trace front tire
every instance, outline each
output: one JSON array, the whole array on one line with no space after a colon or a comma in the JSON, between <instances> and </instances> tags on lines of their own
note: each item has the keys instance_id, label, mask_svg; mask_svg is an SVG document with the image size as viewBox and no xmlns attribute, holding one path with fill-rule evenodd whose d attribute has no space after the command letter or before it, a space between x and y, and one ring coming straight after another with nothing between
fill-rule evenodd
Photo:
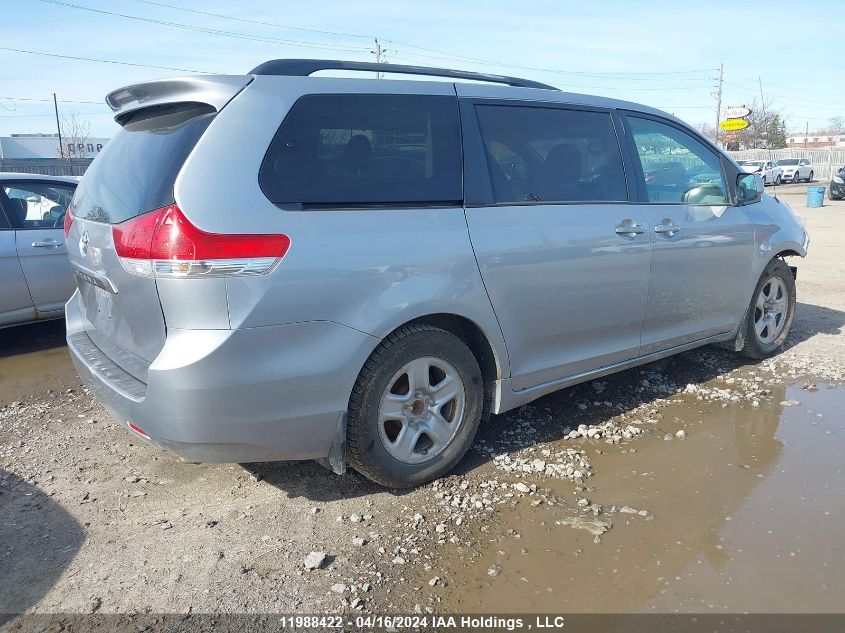
<instances>
[{"instance_id":1,"label":"front tire","mask_svg":"<svg viewBox=\"0 0 845 633\"><path fill-rule=\"evenodd\" d=\"M800 173L799 171L796 171L792 179L792 182L797 184L798 183L800 182L800 177L799 179Z\"/></svg>"},{"instance_id":2,"label":"front tire","mask_svg":"<svg viewBox=\"0 0 845 633\"><path fill-rule=\"evenodd\" d=\"M762 359L773 355L783 344L789 333L794 318L796 301L795 282L792 272L782 259L776 258L766 266L755 288L746 318L744 347L739 351L744 356L755 359Z\"/></svg>"},{"instance_id":3,"label":"front tire","mask_svg":"<svg viewBox=\"0 0 845 633\"><path fill-rule=\"evenodd\" d=\"M347 455L350 465L369 479L388 487L403 488L417 486L447 474L460 460L472 444L483 410L483 380L477 361L465 343L449 331L423 324L411 324L402 327L383 340L367 361L357 380L350 399L347 422Z\"/></svg>"}]
</instances>

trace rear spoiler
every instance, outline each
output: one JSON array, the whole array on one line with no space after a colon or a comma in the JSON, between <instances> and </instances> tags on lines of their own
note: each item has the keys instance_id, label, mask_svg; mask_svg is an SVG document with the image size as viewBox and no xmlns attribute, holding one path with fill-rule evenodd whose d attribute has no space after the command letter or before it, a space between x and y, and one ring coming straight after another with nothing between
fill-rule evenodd
<instances>
[{"instance_id":1,"label":"rear spoiler","mask_svg":"<svg viewBox=\"0 0 845 633\"><path fill-rule=\"evenodd\" d=\"M106 95L106 102L115 114L114 118L118 123L129 113L153 106L184 102L208 104L219 111L237 94L252 81L253 77L242 75L208 75L165 79L140 83L118 89Z\"/></svg>"}]
</instances>

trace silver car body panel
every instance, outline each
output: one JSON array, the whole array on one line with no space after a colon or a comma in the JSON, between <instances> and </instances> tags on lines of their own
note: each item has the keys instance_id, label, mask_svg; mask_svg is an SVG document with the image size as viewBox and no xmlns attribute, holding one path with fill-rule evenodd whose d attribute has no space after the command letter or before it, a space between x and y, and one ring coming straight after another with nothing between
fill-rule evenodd
<instances>
[{"instance_id":1,"label":"silver car body panel","mask_svg":"<svg viewBox=\"0 0 845 633\"><path fill-rule=\"evenodd\" d=\"M643 223L644 205L613 204L573 205L532 205L467 208L467 220L479 266L510 351L512 387L519 390L636 357L640 346L640 334L648 297L651 233L646 233L629 240L616 234L615 227L627 218Z\"/></svg>"},{"instance_id":2,"label":"silver car body panel","mask_svg":"<svg viewBox=\"0 0 845 633\"><path fill-rule=\"evenodd\" d=\"M68 239L71 265L77 276L78 291L85 307L85 329L113 342L132 357L149 363L156 357L164 345L166 337L166 329L161 306L157 300L156 280L130 274L122 268L114 248L111 225L77 218L72 223ZM100 285L79 281L80 273L83 280L87 274L105 281Z\"/></svg>"},{"instance_id":3,"label":"silver car body panel","mask_svg":"<svg viewBox=\"0 0 845 633\"><path fill-rule=\"evenodd\" d=\"M20 229L12 228L0 228L0 327L62 317L64 305L74 290L74 283L67 257L65 240L62 228L44 228ZM77 178L12 172L0 172L0 186L5 182L22 184L52 182L76 186L79 182Z\"/></svg>"},{"instance_id":4,"label":"silver car body panel","mask_svg":"<svg viewBox=\"0 0 845 633\"><path fill-rule=\"evenodd\" d=\"M643 327L640 354L646 355L733 330L743 315L756 277L752 280L751 269L754 229L745 207L693 205L672 205L650 204L647 208L647 225L653 227L664 223L677 225L680 230L670 237L665 234L655 235L653 242L648 306Z\"/></svg>"},{"instance_id":5,"label":"silver car body panel","mask_svg":"<svg viewBox=\"0 0 845 633\"><path fill-rule=\"evenodd\" d=\"M73 359L84 380L121 422L138 425L157 443L195 461L245 461L327 457L360 370L381 339L406 322L433 315L453 315L473 323L485 335L496 359L493 412L502 412L561 387L736 335L759 272L778 252L806 253L806 234L787 206L769 197L739 208L629 203L519 206L471 208L441 207L284 211L269 201L256 182L261 163L280 123L299 96L314 94L387 93L546 101L643 112L681 123L658 110L616 100L538 89L437 82L265 76L232 78L213 76L127 89L109 98L119 115L144 106L181 101L208 102L219 111L188 156L175 181L174 200L189 221L206 232L286 234L292 243L282 263L267 275L203 279L143 279L124 275L111 246L111 226L81 219L73 223L69 243L74 244L85 230L101 250L98 262L69 249L74 265L114 282L116 294L83 281L67 307L68 336ZM668 240L649 232L625 242L613 229L625 217L650 225L668 217L683 226L677 239ZM130 327L123 315L136 310Z\"/></svg>"},{"instance_id":6,"label":"silver car body panel","mask_svg":"<svg viewBox=\"0 0 845 633\"><path fill-rule=\"evenodd\" d=\"M62 228L39 228L37 229L19 229L15 232L18 256L27 281L34 306L40 312L56 312L60 314L68 298L74 291L73 277L70 273L65 238Z\"/></svg>"},{"instance_id":7,"label":"silver car body panel","mask_svg":"<svg viewBox=\"0 0 845 633\"><path fill-rule=\"evenodd\" d=\"M2 287L0 294L0 327L27 321L33 320L35 316L32 301L17 254L14 229L0 229L0 283Z\"/></svg>"}]
</instances>

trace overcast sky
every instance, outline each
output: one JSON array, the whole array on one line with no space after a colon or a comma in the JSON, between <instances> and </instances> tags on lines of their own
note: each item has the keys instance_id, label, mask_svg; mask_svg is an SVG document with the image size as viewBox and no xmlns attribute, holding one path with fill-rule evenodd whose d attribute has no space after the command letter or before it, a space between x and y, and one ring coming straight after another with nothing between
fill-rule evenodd
<instances>
[{"instance_id":1,"label":"overcast sky","mask_svg":"<svg viewBox=\"0 0 845 633\"><path fill-rule=\"evenodd\" d=\"M831 117L845 115L841 41L842 2L828 0L695 2L652 0L648 2L594 1L503 2L496 0L405 2L401 0L297 0L0 0L4 26L0 49L0 133L55 132L51 98L56 92L62 113L74 109L91 123L93 136L110 136L116 128L102 99L107 92L130 83L193 71L243 73L267 59L290 57L372 60L373 37L378 36L389 61L519 75L555 85L561 89L626 99L660 107L692 123L715 123L715 86L720 62L725 64L724 106L746 104L759 95L758 76L765 94L785 116L789 131L823 127ZM8 49L135 63L183 70L135 67L15 52ZM237 20L191 12L182 9L220 14ZM125 14L135 19L95 11Z\"/></svg>"}]
</instances>

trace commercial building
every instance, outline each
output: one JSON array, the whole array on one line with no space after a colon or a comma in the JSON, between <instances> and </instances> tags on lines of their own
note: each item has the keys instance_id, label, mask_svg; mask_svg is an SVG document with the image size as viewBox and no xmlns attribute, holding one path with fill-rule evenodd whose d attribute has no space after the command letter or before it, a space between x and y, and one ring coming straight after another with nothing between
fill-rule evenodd
<instances>
[{"instance_id":1,"label":"commercial building","mask_svg":"<svg viewBox=\"0 0 845 633\"><path fill-rule=\"evenodd\" d=\"M828 131L824 132L815 132L811 131L806 133L794 133L787 136L787 147L792 149L811 148L841 147L845 147L845 133L836 133Z\"/></svg>"},{"instance_id":2,"label":"commercial building","mask_svg":"<svg viewBox=\"0 0 845 633\"><path fill-rule=\"evenodd\" d=\"M51 175L81 175L107 142L107 138L95 138L75 139L63 138L60 149L58 134L13 134L9 136L0 137L0 171L36 173Z\"/></svg>"}]
</instances>

